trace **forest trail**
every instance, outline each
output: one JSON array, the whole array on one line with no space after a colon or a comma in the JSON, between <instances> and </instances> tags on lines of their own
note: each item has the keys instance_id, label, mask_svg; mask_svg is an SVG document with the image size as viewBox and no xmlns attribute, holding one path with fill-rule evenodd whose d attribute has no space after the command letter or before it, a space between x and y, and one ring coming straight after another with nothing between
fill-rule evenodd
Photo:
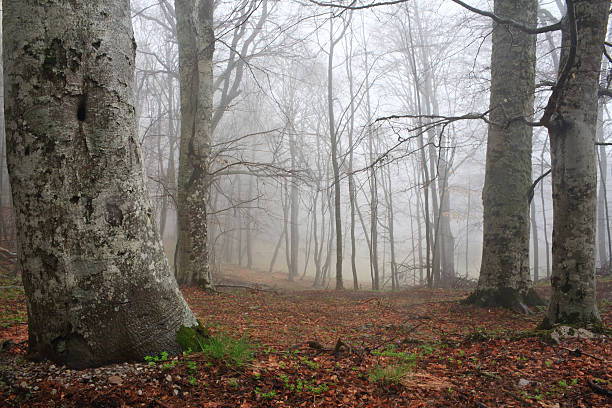
<instances>
[{"instance_id":1,"label":"forest trail","mask_svg":"<svg viewBox=\"0 0 612 408\"><path fill-rule=\"evenodd\" d=\"M56 366L47 362L36 364L25 359L27 330L23 290L12 287L0 291L0 304L3 311L0 329L0 405L35 407L184 407L426 407L493 407L497 406L604 407L612 403L611 345L607 339L565 340L559 345L519 335L535 327L542 318L543 309L529 317L498 309L482 309L461 305L457 300L467 295L467 290L439 290L417 289L393 293L311 290L221 288L216 294L192 288L182 288L191 307L218 342L205 353L194 353L174 359L170 356L150 356L146 361L78 371ZM608 326L612 321L612 306L608 296L612 281L608 279L599 283L602 318ZM266 280L256 281L259 274L240 269L225 276L233 284L267 285ZM296 286L310 284L297 280Z\"/></svg>"}]
</instances>

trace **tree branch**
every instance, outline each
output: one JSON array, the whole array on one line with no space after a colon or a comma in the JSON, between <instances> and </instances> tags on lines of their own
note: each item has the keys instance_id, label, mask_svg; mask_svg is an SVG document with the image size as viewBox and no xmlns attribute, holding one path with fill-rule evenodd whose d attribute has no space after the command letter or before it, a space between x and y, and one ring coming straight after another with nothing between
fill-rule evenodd
<instances>
[{"instance_id":1,"label":"tree branch","mask_svg":"<svg viewBox=\"0 0 612 408\"><path fill-rule=\"evenodd\" d=\"M474 13L490 18L497 23L513 27L529 34L539 34L547 32L560 30L562 27L562 23L558 22L551 25L533 28L534 27L529 27L515 20L500 17L491 12L476 8L460 0L451 0L451 1L464 8ZM361 10L375 7L399 4L407 2L409 0L393 0L376 2L372 2L362 5L345 5L332 2L326 2L315 0L307 0L311 3L319 6L328 7L332 7L351 10Z\"/></svg>"}]
</instances>

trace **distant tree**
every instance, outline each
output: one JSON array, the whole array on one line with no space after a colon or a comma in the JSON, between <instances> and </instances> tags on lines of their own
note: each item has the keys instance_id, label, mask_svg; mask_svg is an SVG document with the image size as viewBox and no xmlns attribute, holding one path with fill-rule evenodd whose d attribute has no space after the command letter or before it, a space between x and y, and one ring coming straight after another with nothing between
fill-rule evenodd
<instances>
[{"instance_id":1,"label":"distant tree","mask_svg":"<svg viewBox=\"0 0 612 408\"><path fill-rule=\"evenodd\" d=\"M175 333L182 325L195 326L196 320L180 293L163 251L144 181L140 148L136 135L133 84L135 46L128 0L71 1L45 2L30 0L8 0L3 3L6 122L9 171L17 217L19 249L28 308L29 350L33 355L78 368L126 360L136 360L162 351L179 352Z\"/></svg>"},{"instance_id":2,"label":"distant tree","mask_svg":"<svg viewBox=\"0 0 612 408\"><path fill-rule=\"evenodd\" d=\"M176 274L178 282L182 284L195 284L205 288L212 288L209 264L207 216L207 205L209 197L209 160L212 138L213 98L213 57L215 42L213 23L213 0L176 0L175 5L177 20L177 35L179 50L179 67L181 102L181 135L178 178L178 267Z\"/></svg>"}]
</instances>

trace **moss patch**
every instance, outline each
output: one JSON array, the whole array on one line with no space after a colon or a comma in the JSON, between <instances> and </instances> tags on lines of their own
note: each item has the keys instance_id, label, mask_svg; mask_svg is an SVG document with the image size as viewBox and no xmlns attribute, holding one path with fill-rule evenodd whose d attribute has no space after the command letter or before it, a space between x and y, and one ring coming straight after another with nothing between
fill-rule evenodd
<instances>
[{"instance_id":1,"label":"moss patch","mask_svg":"<svg viewBox=\"0 0 612 408\"><path fill-rule=\"evenodd\" d=\"M207 329L203 327L199 321L198 322L197 326L188 327L186 326L181 326L177 332L176 337L177 342L184 352L185 351L190 350L194 352L201 351L210 338L210 334Z\"/></svg>"}]
</instances>

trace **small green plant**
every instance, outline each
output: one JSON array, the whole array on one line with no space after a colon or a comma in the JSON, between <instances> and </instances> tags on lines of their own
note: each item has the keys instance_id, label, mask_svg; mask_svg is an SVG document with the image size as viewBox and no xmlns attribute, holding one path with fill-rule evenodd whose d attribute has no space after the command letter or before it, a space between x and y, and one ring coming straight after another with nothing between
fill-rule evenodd
<instances>
[{"instance_id":1,"label":"small green plant","mask_svg":"<svg viewBox=\"0 0 612 408\"><path fill-rule=\"evenodd\" d=\"M329 388L326 383L318 384L320 385L316 386L307 383L303 386L305 390L311 392L315 395L319 395L329 390Z\"/></svg>"},{"instance_id":2,"label":"small green plant","mask_svg":"<svg viewBox=\"0 0 612 408\"><path fill-rule=\"evenodd\" d=\"M552 365L552 361L548 360L544 360L546 361L544 362L547 368L550 368Z\"/></svg>"},{"instance_id":3,"label":"small green plant","mask_svg":"<svg viewBox=\"0 0 612 408\"><path fill-rule=\"evenodd\" d=\"M459 357L464 357L465 353L463 350L460 350L458 351Z\"/></svg>"},{"instance_id":4,"label":"small green plant","mask_svg":"<svg viewBox=\"0 0 612 408\"><path fill-rule=\"evenodd\" d=\"M376 383L380 382L390 384L399 384L407 375L410 371L413 365L409 364L394 364L396 365L381 366L377 366L369 372L369 378L370 382Z\"/></svg>"},{"instance_id":5,"label":"small green plant","mask_svg":"<svg viewBox=\"0 0 612 408\"><path fill-rule=\"evenodd\" d=\"M433 354L434 350L434 347L430 344L423 344L421 347L422 350L424 355L428 355Z\"/></svg>"},{"instance_id":6,"label":"small green plant","mask_svg":"<svg viewBox=\"0 0 612 408\"><path fill-rule=\"evenodd\" d=\"M194 361L187 361L186 364L187 367L190 372L197 372L197 363Z\"/></svg>"},{"instance_id":7,"label":"small green plant","mask_svg":"<svg viewBox=\"0 0 612 408\"><path fill-rule=\"evenodd\" d=\"M561 386L563 388L567 389L569 386L567 382L568 381L563 380L559 380L558 382L559 386Z\"/></svg>"},{"instance_id":8,"label":"small green plant","mask_svg":"<svg viewBox=\"0 0 612 408\"><path fill-rule=\"evenodd\" d=\"M539 401L543 399L543 395L540 393L539 389L536 388L533 395L528 394L526 391L522 391L521 394L522 397L526 399L532 399L536 401Z\"/></svg>"},{"instance_id":9,"label":"small green plant","mask_svg":"<svg viewBox=\"0 0 612 408\"><path fill-rule=\"evenodd\" d=\"M302 363L312 369L315 370L318 368L318 364L316 362L312 361L305 357L302 357L301 360Z\"/></svg>"},{"instance_id":10,"label":"small green plant","mask_svg":"<svg viewBox=\"0 0 612 408\"><path fill-rule=\"evenodd\" d=\"M197 384L197 380L194 376L190 376L189 379L189 384L192 386L196 386Z\"/></svg>"},{"instance_id":11,"label":"small green plant","mask_svg":"<svg viewBox=\"0 0 612 408\"><path fill-rule=\"evenodd\" d=\"M204 341L200 341L200 344L203 354L212 359L217 360L221 360L230 366L235 367L241 367L247 362L253 360L254 350L254 346L247 342L245 338L236 339L219 333L218 335L210 337Z\"/></svg>"},{"instance_id":12,"label":"small green plant","mask_svg":"<svg viewBox=\"0 0 612 408\"><path fill-rule=\"evenodd\" d=\"M304 391L306 392L310 392L316 395L319 395L324 392L330 390L326 383L324 383L317 385L314 384L313 380L304 380L301 378L297 378L294 382L285 374L281 373L278 377L283 384L284 388L291 392L300 393Z\"/></svg>"},{"instance_id":13,"label":"small green plant","mask_svg":"<svg viewBox=\"0 0 612 408\"><path fill-rule=\"evenodd\" d=\"M417 359L417 355L413 353L395 351L395 347L390 347L383 351L372 351L372 355L379 355L385 357L389 357L397 359L406 363L415 363L416 359Z\"/></svg>"},{"instance_id":14,"label":"small green plant","mask_svg":"<svg viewBox=\"0 0 612 408\"><path fill-rule=\"evenodd\" d=\"M176 360L174 360L170 362L165 362L161 367L162 370L167 370L171 368L175 367L176 363Z\"/></svg>"},{"instance_id":15,"label":"small green plant","mask_svg":"<svg viewBox=\"0 0 612 408\"><path fill-rule=\"evenodd\" d=\"M284 383L286 388L289 388L289 377L286 375L282 373L278 375L280 376L279 377L283 383Z\"/></svg>"},{"instance_id":16,"label":"small green plant","mask_svg":"<svg viewBox=\"0 0 612 408\"><path fill-rule=\"evenodd\" d=\"M238 388L239 386L238 380L235 378L232 378L228 379L228 385L234 388Z\"/></svg>"},{"instance_id":17,"label":"small green plant","mask_svg":"<svg viewBox=\"0 0 612 408\"><path fill-rule=\"evenodd\" d=\"M571 385L577 385L578 381L578 379L577 378L573 378L571 381Z\"/></svg>"},{"instance_id":18,"label":"small green plant","mask_svg":"<svg viewBox=\"0 0 612 408\"><path fill-rule=\"evenodd\" d=\"M276 395L276 391L272 390L268 392L261 392L259 389L259 387L256 387L254 391L255 395L265 400L273 400Z\"/></svg>"},{"instance_id":19,"label":"small green plant","mask_svg":"<svg viewBox=\"0 0 612 408\"><path fill-rule=\"evenodd\" d=\"M159 355L149 356L150 355L145 356L144 359L148 364L150 366L155 366L157 363L167 361L169 356L168 352L163 352ZM174 366L173 364L172 367Z\"/></svg>"}]
</instances>

